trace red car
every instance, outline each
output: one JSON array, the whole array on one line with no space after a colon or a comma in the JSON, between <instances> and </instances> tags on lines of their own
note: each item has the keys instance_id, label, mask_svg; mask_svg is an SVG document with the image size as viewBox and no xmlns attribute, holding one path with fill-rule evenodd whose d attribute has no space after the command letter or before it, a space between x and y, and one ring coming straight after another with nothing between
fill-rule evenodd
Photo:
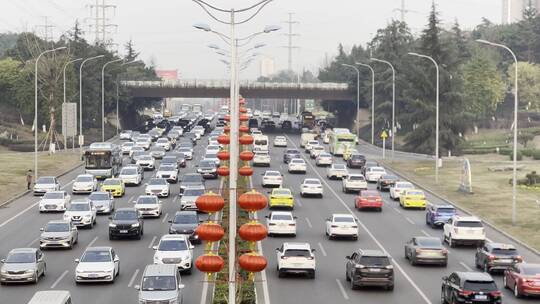
<instances>
[{"instance_id":1,"label":"red car","mask_svg":"<svg viewBox=\"0 0 540 304\"><path fill-rule=\"evenodd\" d=\"M382 211L383 202L381 197L378 191L374 190L364 190L360 192L360 193L355 199L355 208L359 210L365 208L371 208L375 209L379 211Z\"/></svg>"},{"instance_id":2,"label":"red car","mask_svg":"<svg viewBox=\"0 0 540 304\"><path fill-rule=\"evenodd\" d=\"M504 273L503 281L504 287L513 290L515 296L518 298L523 296L540 295L540 264L518 263L513 266L506 269Z\"/></svg>"}]
</instances>

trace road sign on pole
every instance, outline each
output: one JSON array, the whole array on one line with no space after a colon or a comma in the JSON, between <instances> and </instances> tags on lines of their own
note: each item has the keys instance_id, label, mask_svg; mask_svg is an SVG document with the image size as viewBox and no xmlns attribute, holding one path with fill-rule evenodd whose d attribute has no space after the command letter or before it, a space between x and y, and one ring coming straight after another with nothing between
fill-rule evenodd
<instances>
[{"instance_id":1,"label":"road sign on pole","mask_svg":"<svg viewBox=\"0 0 540 304\"><path fill-rule=\"evenodd\" d=\"M77 133L77 103L62 103L62 134L66 137L74 137Z\"/></svg>"},{"instance_id":2,"label":"road sign on pole","mask_svg":"<svg viewBox=\"0 0 540 304\"><path fill-rule=\"evenodd\" d=\"M380 136L383 141L382 154L382 158L385 159L385 152L386 148L385 146L386 140L388 137L388 133L385 131L387 130L383 130Z\"/></svg>"}]
</instances>

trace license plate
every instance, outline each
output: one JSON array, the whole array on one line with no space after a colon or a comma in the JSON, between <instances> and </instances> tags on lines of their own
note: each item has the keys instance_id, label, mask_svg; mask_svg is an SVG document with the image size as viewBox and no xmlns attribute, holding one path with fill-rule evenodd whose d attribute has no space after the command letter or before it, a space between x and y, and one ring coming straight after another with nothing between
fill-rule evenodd
<instances>
[{"instance_id":1,"label":"license plate","mask_svg":"<svg viewBox=\"0 0 540 304\"><path fill-rule=\"evenodd\" d=\"M498 262L503 263L511 263L514 261L511 259L501 259L499 260L498 261Z\"/></svg>"},{"instance_id":2,"label":"license plate","mask_svg":"<svg viewBox=\"0 0 540 304\"><path fill-rule=\"evenodd\" d=\"M474 234L474 231L472 230L468 230L467 233L470 234Z\"/></svg>"},{"instance_id":3,"label":"license plate","mask_svg":"<svg viewBox=\"0 0 540 304\"><path fill-rule=\"evenodd\" d=\"M372 268L371 267L370 272L379 272L382 270L378 268Z\"/></svg>"},{"instance_id":4,"label":"license plate","mask_svg":"<svg viewBox=\"0 0 540 304\"><path fill-rule=\"evenodd\" d=\"M99 277L98 276L98 274L89 274L88 277L93 278Z\"/></svg>"},{"instance_id":5,"label":"license plate","mask_svg":"<svg viewBox=\"0 0 540 304\"><path fill-rule=\"evenodd\" d=\"M487 295L475 295L475 299L478 300L487 300Z\"/></svg>"},{"instance_id":6,"label":"license plate","mask_svg":"<svg viewBox=\"0 0 540 304\"><path fill-rule=\"evenodd\" d=\"M120 233L126 233L129 231L127 230L120 230Z\"/></svg>"}]
</instances>

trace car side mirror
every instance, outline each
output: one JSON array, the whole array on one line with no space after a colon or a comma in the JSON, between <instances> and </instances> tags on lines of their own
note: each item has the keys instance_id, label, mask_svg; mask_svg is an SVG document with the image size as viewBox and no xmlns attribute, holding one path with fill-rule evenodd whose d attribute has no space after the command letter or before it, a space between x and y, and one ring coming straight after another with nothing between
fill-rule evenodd
<instances>
[{"instance_id":1,"label":"car side mirror","mask_svg":"<svg viewBox=\"0 0 540 304\"><path fill-rule=\"evenodd\" d=\"M346 256L345 258L348 260L352 259L351 258L351 256Z\"/></svg>"},{"instance_id":2,"label":"car side mirror","mask_svg":"<svg viewBox=\"0 0 540 304\"><path fill-rule=\"evenodd\" d=\"M140 285L134 285L134 289L139 290L140 290Z\"/></svg>"},{"instance_id":3,"label":"car side mirror","mask_svg":"<svg viewBox=\"0 0 540 304\"><path fill-rule=\"evenodd\" d=\"M108 219L111 220L114 218L112 216L108 216Z\"/></svg>"},{"instance_id":4,"label":"car side mirror","mask_svg":"<svg viewBox=\"0 0 540 304\"><path fill-rule=\"evenodd\" d=\"M293 216L293 219L297 219L298 217L297 216Z\"/></svg>"},{"instance_id":5,"label":"car side mirror","mask_svg":"<svg viewBox=\"0 0 540 304\"><path fill-rule=\"evenodd\" d=\"M171 220L166 221L169 223L170 223L174 222Z\"/></svg>"},{"instance_id":6,"label":"car side mirror","mask_svg":"<svg viewBox=\"0 0 540 304\"><path fill-rule=\"evenodd\" d=\"M118 256L115 256L114 261L115 262L119 262L120 260Z\"/></svg>"},{"instance_id":7,"label":"car side mirror","mask_svg":"<svg viewBox=\"0 0 540 304\"><path fill-rule=\"evenodd\" d=\"M180 289L182 289L186 286L183 284L179 284L178 287Z\"/></svg>"},{"instance_id":8,"label":"car side mirror","mask_svg":"<svg viewBox=\"0 0 540 304\"><path fill-rule=\"evenodd\" d=\"M196 247L193 245L189 245L189 249L193 249Z\"/></svg>"},{"instance_id":9,"label":"car side mirror","mask_svg":"<svg viewBox=\"0 0 540 304\"><path fill-rule=\"evenodd\" d=\"M443 276L442 279L443 281L447 281L448 279L448 277L447 276Z\"/></svg>"},{"instance_id":10,"label":"car side mirror","mask_svg":"<svg viewBox=\"0 0 540 304\"><path fill-rule=\"evenodd\" d=\"M313 252L317 252L316 251L315 249L311 249L312 254Z\"/></svg>"},{"instance_id":11,"label":"car side mirror","mask_svg":"<svg viewBox=\"0 0 540 304\"><path fill-rule=\"evenodd\" d=\"M74 263L79 263L80 262L80 258L79 260L78 258L74 260L76 262Z\"/></svg>"},{"instance_id":12,"label":"car side mirror","mask_svg":"<svg viewBox=\"0 0 540 304\"><path fill-rule=\"evenodd\" d=\"M274 249L277 251L280 251L279 248Z\"/></svg>"},{"instance_id":13,"label":"car side mirror","mask_svg":"<svg viewBox=\"0 0 540 304\"><path fill-rule=\"evenodd\" d=\"M40 232L41 230L43 233L44 229L45 228L40 228Z\"/></svg>"},{"instance_id":14,"label":"car side mirror","mask_svg":"<svg viewBox=\"0 0 540 304\"><path fill-rule=\"evenodd\" d=\"M0 263L4 264L2 263L5 263L5 259L1 259L0 262Z\"/></svg>"}]
</instances>

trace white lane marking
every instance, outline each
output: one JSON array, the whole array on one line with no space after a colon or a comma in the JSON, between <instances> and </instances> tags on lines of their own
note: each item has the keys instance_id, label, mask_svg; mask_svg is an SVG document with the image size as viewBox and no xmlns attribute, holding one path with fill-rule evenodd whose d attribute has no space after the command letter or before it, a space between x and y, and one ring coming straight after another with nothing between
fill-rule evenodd
<instances>
[{"instance_id":1,"label":"white lane marking","mask_svg":"<svg viewBox=\"0 0 540 304\"><path fill-rule=\"evenodd\" d=\"M398 213L399 214L403 213L398 209L394 207L392 207L394 211Z\"/></svg>"},{"instance_id":2,"label":"white lane marking","mask_svg":"<svg viewBox=\"0 0 540 304\"><path fill-rule=\"evenodd\" d=\"M321 251L321 252L323 255L324 256L325 256L326 258L327 254L322 244L322 243L319 242L318 245Z\"/></svg>"},{"instance_id":3,"label":"white lane marking","mask_svg":"<svg viewBox=\"0 0 540 304\"><path fill-rule=\"evenodd\" d=\"M261 272L261 277L263 290L263 294L264 304L270 304L269 290L268 286L268 282L266 273L266 269ZM260 242L257 242L257 248L259 253L264 256L261 240ZM251 177L249 178L250 188L254 189L253 188L253 182ZM254 217L256 218L254 219L258 219L258 213L255 213ZM200 304L206 304L204 303L200 302L202 303ZM256 292L256 287L255 290Z\"/></svg>"},{"instance_id":4,"label":"white lane marking","mask_svg":"<svg viewBox=\"0 0 540 304\"><path fill-rule=\"evenodd\" d=\"M163 215L162 223L165 223L166 222L168 217L168 213L165 213L164 217Z\"/></svg>"},{"instance_id":5,"label":"white lane marking","mask_svg":"<svg viewBox=\"0 0 540 304\"><path fill-rule=\"evenodd\" d=\"M176 194L173 200L173 204L176 204L178 197Z\"/></svg>"},{"instance_id":6,"label":"white lane marking","mask_svg":"<svg viewBox=\"0 0 540 304\"><path fill-rule=\"evenodd\" d=\"M6 225L20 216L29 210L35 207L39 204L39 199L38 201L31 205L25 209L21 211L14 216L5 221L1 224L0 223L0 228Z\"/></svg>"},{"instance_id":7,"label":"white lane marking","mask_svg":"<svg viewBox=\"0 0 540 304\"><path fill-rule=\"evenodd\" d=\"M74 182L76 180L72 180L66 184L65 185L61 187L62 190Z\"/></svg>"},{"instance_id":8,"label":"white lane marking","mask_svg":"<svg viewBox=\"0 0 540 304\"><path fill-rule=\"evenodd\" d=\"M415 222L408 217L405 217L406 220L410 223L414 225L415 225Z\"/></svg>"},{"instance_id":9,"label":"white lane marking","mask_svg":"<svg viewBox=\"0 0 540 304\"><path fill-rule=\"evenodd\" d=\"M491 243L492 243L494 242L490 239L486 237L486 240Z\"/></svg>"},{"instance_id":10,"label":"white lane marking","mask_svg":"<svg viewBox=\"0 0 540 304\"><path fill-rule=\"evenodd\" d=\"M130 198L129 196L128 203L131 203L133 200L135 196L136 195L132 195Z\"/></svg>"},{"instance_id":11,"label":"white lane marking","mask_svg":"<svg viewBox=\"0 0 540 304\"><path fill-rule=\"evenodd\" d=\"M465 268L465 269L469 271L473 271L473 269L463 262L459 262L459 264Z\"/></svg>"},{"instance_id":12,"label":"white lane marking","mask_svg":"<svg viewBox=\"0 0 540 304\"><path fill-rule=\"evenodd\" d=\"M138 269L136 269L129 282L127 287L132 287L132 286L134 282L137 277L138 274L140 270Z\"/></svg>"},{"instance_id":13,"label":"white lane marking","mask_svg":"<svg viewBox=\"0 0 540 304\"><path fill-rule=\"evenodd\" d=\"M302 203L300 199L297 199L296 201L299 207L302 207Z\"/></svg>"},{"instance_id":14,"label":"white lane marking","mask_svg":"<svg viewBox=\"0 0 540 304\"><path fill-rule=\"evenodd\" d=\"M158 237L154 236L153 237L151 241L148 246L148 248L152 248L153 245L157 238Z\"/></svg>"},{"instance_id":15,"label":"white lane marking","mask_svg":"<svg viewBox=\"0 0 540 304\"><path fill-rule=\"evenodd\" d=\"M344 299L349 300L349 297L346 292L340 280L338 279L336 279L337 284L344 298Z\"/></svg>"},{"instance_id":16,"label":"white lane marking","mask_svg":"<svg viewBox=\"0 0 540 304\"><path fill-rule=\"evenodd\" d=\"M87 246L86 248L88 248L92 246L98 239L98 236L97 236L91 241L90 242Z\"/></svg>"},{"instance_id":17,"label":"white lane marking","mask_svg":"<svg viewBox=\"0 0 540 304\"><path fill-rule=\"evenodd\" d=\"M68 270L65 270L58 278L58 279L54 281L55 282L51 285L50 289L54 289L60 282L68 273Z\"/></svg>"},{"instance_id":18,"label":"white lane marking","mask_svg":"<svg viewBox=\"0 0 540 304\"><path fill-rule=\"evenodd\" d=\"M307 223L307 225L310 227L308 228L313 228L311 221L310 222L309 218L306 217L305 219Z\"/></svg>"},{"instance_id":19,"label":"white lane marking","mask_svg":"<svg viewBox=\"0 0 540 304\"><path fill-rule=\"evenodd\" d=\"M325 184L338 200L344 207L358 222L370 237L377 245L382 251L390 255L388 252L363 222L362 223L350 208L328 183L310 162L306 162L313 170L314 173L318 175L321 181ZM433 304L426 295L418 286L395 259L393 259L393 262L396 267L413 287L425 302L429 304ZM285 135L289 140L295 148L298 148L294 142L286 135Z\"/></svg>"},{"instance_id":20,"label":"white lane marking","mask_svg":"<svg viewBox=\"0 0 540 304\"><path fill-rule=\"evenodd\" d=\"M432 236L424 230L421 230L421 231L425 236L430 237Z\"/></svg>"},{"instance_id":21,"label":"white lane marking","mask_svg":"<svg viewBox=\"0 0 540 304\"><path fill-rule=\"evenodd\" d=\"M33 240L29 243L28 243L26 247L33 247L34 244L39 241L39 238L37 238Z\"/></svg>"}]
</instances>

